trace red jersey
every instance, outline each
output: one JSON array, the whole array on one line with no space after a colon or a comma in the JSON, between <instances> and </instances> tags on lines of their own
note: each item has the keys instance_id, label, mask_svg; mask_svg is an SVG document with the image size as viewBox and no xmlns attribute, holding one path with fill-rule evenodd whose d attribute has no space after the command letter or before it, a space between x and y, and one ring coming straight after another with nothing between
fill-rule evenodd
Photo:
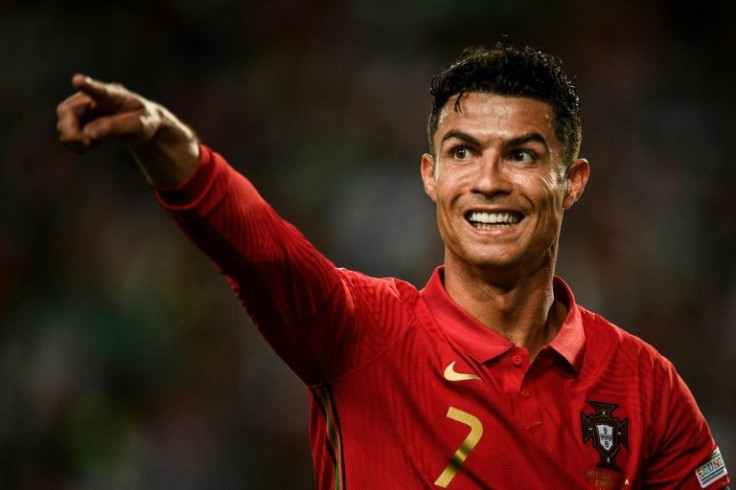
<instances>
[{"instance_id":1,"label":"red jersey","mask_svg":"<svg viewBox=\"0 0 736 490\"><path fill-rule=\"evenodd\" d=\"M670 363L646 343L576 304L572 292L559 278L554 281L554 295L567 305L568 313L557 336L531 362L526 349L516 347L462 310L445 292L441 266L422 290L394 278L379 279L333 266L293 227L279 218L245 178L229 167L223 158L202 145L200 166L193 177L174 189L159 189L159 199L191 238L214 260L269 343L309 387L311 404L310 435L317 486L321 489L407 489L430 488L469 489L549 489L724 488L730 483L724 463L697 403Z\"/></svg>"}]
</instances>

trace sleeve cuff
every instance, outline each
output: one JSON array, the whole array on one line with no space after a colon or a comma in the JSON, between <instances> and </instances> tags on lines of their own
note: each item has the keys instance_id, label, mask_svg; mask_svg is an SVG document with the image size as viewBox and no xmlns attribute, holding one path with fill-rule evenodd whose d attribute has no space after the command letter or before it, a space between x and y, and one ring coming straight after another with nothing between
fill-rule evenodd
<instances>
[{"instance_id":1,"label":"sleeve cuff","mask_svg":"<svg viewBox=\"0 0 736 490\"><path fill-rule=\"evenodd\" d=\"M197 201L209 186L214 176L215 165L214 164L213 151L207 146L201 143L199 146L200 152L198 166L194 173L183 182L174 186L154 186L154 190L159 201L164 207L170 209L185 208Z\"/></svg>"}]
</instances>

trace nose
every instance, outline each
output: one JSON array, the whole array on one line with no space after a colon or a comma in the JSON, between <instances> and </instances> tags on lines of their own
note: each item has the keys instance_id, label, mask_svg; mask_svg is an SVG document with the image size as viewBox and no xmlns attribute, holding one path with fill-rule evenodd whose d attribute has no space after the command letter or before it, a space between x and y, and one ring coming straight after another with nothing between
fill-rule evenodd
<instances>
[{"instance_id":1,"label":"nose","mask_svg":"<svg viewBox=\"0 0 736 490\"><path fill-rule=\"evenodd\" d=\"M481 194L488 197L492 197L498 194L508 194L510 191L510 182L502 160L497 152L486 152L482 157L479 162L475 176L472 189L474 193Z\"/></svg>"}]
</instances>

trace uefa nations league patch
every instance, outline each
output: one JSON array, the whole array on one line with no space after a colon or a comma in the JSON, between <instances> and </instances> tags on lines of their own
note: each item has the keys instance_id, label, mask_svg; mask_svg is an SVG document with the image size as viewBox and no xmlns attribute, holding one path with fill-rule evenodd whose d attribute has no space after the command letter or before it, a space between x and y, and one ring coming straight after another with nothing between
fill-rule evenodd
<instances>
[{"instance_id":1,"label":"uefa nations league patch","mask_svg":"<svg viewBox=\"0 0 736 490\"><path fill-rule=\"evenodd\" d=\"M696 469L695 473L701 487L705 488L721 478L727 475L727 471L724 460L720 452L719 448L716 447L709 460Z\"/></svg>"}]
</instances>

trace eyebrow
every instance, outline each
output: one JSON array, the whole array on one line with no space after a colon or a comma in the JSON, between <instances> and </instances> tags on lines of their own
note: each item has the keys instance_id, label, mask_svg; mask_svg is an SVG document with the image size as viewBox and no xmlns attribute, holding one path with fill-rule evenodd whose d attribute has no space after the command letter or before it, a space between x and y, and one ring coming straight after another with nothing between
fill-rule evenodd
<instances>
[{"instance_id":1,"label":"eyebrow","mask_svg":"<svg viewBox=\"0 0 736 490\"><path fill-rule=\"evenodd\" d=\"M512 147L519 146L532 142L536 142L543 145L548 152L552 152L548 142L541 134L534 132L528 133L515 138L513 138L504 142L504 146L508 147Z\"/></svg>"},{"instance_id":2,"label":"eyebrow","mask_svg":"<svg viewBox=\"0 0 736 490\"><path fill-rule=\"evenodd\" d=\"M503 147L514 147L523 145L530 142L535 142L543 145L548 152L551 151L548 141L540 134L536 132L531 132L503 141ZM440 147L446 141L454 138L463 141L472 146L478 147L482 145L479 140L467 133L457 130L451 130L443 136L440 142Z\"/></svg>"},{"instance_id":3,"label":"eyebrow","mask_svg":"<svg viewBox=\"0 0 736 490\"><path fill-rule=\"evenodd\" d=\"M451 130L443 136L440 142L440 147L446 141L453 138L458 139L467 143L474 146L480 146L480 141L468 134L464 132L456 130Z\"/></svg>"}]
</instances>

